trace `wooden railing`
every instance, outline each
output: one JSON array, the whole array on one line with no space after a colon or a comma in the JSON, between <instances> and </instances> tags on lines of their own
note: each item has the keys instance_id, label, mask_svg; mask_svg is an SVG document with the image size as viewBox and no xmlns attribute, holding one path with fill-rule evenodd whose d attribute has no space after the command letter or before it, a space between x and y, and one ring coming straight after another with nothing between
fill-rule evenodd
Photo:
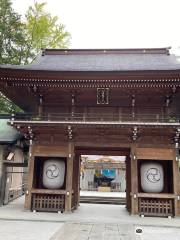
<instances>
[{"instance_id":1,"label":"wooden railing","mask_svg":"<svg viewBox=\"0 0 180 240\"><path fill-rule=\"evenodd\" d=\"M0 119L8 119L11 121L24 121L22 122L29 121L37 122L46 121L53 121L74 122L123 122L142 122L146 123L150 122L159 123L179 123L180 121L180 115L173 115L151 114L105 114L107 113L102 114L88 113L89 114L77 113L51 113L39 116L39 115L32 114L28 113L16 113L18 114L13 114L9 115L3 114L0 115Z\"/></svg>"},{"instance_id":2,"label":"wooden railing","mask_svg":"<svg viewBox=\"0 0 180 240\"><path fill-rule=\"evenodd\" d=\"M27 184L22 184L22 185L11 188L9 188L8 201L9 202L13 201L13 200L18 198L24 194L25 193L26 185Z\"/></svg>"}]
</instances>

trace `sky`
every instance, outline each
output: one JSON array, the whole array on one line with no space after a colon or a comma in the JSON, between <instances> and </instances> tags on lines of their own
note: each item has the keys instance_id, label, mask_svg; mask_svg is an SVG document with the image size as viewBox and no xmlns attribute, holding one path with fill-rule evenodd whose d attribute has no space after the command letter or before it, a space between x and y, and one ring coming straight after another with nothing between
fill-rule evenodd
<instances>
[{"instance_id":1,"label":"sky","mask_svg":"<svg viewBox=\"0 0 180 240\"><path fill-rule=\"evenodd\" d=\"M180 45L180 0L43 0L47 2L47 5L46 9L53 15L57 15L61 23L62 23L66 26L66 30L71 33L71 43L70 48L134 48L157 47L172 47L177 50ZM22 15L24 15L28 7L33 4L34 0L12 0L14 9ZM42 3L42 0L37 1Z\"/></svg>"}]
</instances>

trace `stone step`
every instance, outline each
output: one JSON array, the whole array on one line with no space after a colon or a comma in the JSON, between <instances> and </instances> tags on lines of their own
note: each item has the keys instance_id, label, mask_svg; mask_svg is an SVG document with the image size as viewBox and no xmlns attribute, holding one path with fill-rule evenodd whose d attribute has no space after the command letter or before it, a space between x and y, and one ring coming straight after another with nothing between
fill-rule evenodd
<instances>
[{"instance_id":1,"label":"stone step","mask_svg":"<svg viewBox=\"0 0 180 240\"><path fill-rule=\"evenodd\" d=\"M109 204L124 205L126 204L126 198L118 197L108 197L92 196L80 196L80 203L91 203L98 204L100 203L105 204Z\"/></svg>"}]
</instances>

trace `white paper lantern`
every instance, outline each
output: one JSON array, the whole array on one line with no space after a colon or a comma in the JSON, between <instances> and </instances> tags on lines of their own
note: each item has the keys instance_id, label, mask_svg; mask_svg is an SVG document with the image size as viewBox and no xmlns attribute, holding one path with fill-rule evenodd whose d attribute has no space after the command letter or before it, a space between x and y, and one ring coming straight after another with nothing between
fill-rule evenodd
<instances>
[{"instance_id":1,"label":"white paper lantern","mask_svg":"<svg viewBox=\"0 0 180 240\"><path fill-rule=\"evenodd\" d=\"M147 163L142 163L140 171L141 175L141 186L143 191L149 193L159 193L163 191L164 185L164 173L162 165L158 163L154 162L148 162L150 163L145 162Z\"/></svg>"},{"instance_id":2,"label":"white paper lantern","mask_svg":"<svg viewBox=\"0 0 180 240\"><path fill-rule=\"evenodd\" d=\"M44 162L43 171L43 185L45 188L52 189L58 189L62 187L64 183L65 171L65 162L61 160L57 159L49 159Z\"/></svg>"}]
</instances>

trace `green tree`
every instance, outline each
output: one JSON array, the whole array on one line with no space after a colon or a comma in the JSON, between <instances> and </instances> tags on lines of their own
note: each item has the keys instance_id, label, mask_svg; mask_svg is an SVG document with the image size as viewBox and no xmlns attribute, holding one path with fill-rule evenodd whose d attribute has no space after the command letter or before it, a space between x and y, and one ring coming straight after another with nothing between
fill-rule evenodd
<instances>
[{"instance_id":1,"label":"green tree","mask_svg":"<svg viewBox=\"0 0 180 240\"><path fill-rule=\"evenodd\" d=\"M70 33L65 30L65 25L58 22L58 16L53 16L49 13L45 11L46 3L39 3L35 2L34 5L29 7L26 14L24 23L21 20L21 16L15 12L12 8L11 0L0 0L0 64L27 64L33 61L37 56L42 48L67 48L69 44L70 38Z\"/></svg>"},{"instance_id":2,"label":"green tree","mask_svg":"<svg viewBox=\"0 0 180 240\"><path fill-rule=\"evenodd\" d=\"M23 49L25 46L24 29L24 25L21 21L20 16L12 9L10 0L0 0L0 64L20 64L23 53ZM8 99L0 92L0 113L11 113L16 111L20 111L20 109Z\"/></svg>"},{"instance_id":3,"label":"green tree","mask_svg":"<svg viewBox=\"0 0 180 240\"><path fill-rule=\"evenodd\" d=\"M26 20L25 24L27 40L26 38L27 46L27 48L25 54L25 64L26 64L34 60L39 53L42 48L67 48L69 44L70 36L69 31L68 33L65 29L65 25L62 24L58 22L58 18L57 16L53 16L49 13L45 11L45 9L46 3L39 3L35 2L33 6L29 7L29 8L26 14Z\"/></svg>"},{"instance_id":4,"label":"green tree","mask_svg":"<svg viewBox=\"0 0 180 240\"><path fill-rule=\"evenodd\" d=\"M27 64L33 61L37 56L42 48L67 48L69 44L70 38L70 34L65 29L65 25L58 22L58 16L53 16L49 13L45 11L46 3L39 3L35 2L33 6L30 6L26 13L26 17L24 22L21 21L20 15L15 12L12 8L11 4L11 0L0 0L0 64ZM19 111L19 109L0 92L0 114L5 112L10 113L14 111Z\"/></svg>"},{"instance_id":5,"label":"green tree","mask_svg":"<svg viewBox=\"0 0 180 240\"><path fill-rule=\"evenodd\" d=\"M0 0L0 64L20 64L21 62L21 57L23 53L23 49L25 45L25 42L24 25L21 21L20 16L12 9L10 0Z\"/></svg>"},{"instance_id":6,"label":"green tree","mask_svg":"<svg viewBox=\"0 0 180 240\"><path fill-rule=\"evenodd\" d=\"M19 107L14 104L0 92L0 114L13 113L17 112L21 112L22 111Z\"/></svg>"}]
</instances>

